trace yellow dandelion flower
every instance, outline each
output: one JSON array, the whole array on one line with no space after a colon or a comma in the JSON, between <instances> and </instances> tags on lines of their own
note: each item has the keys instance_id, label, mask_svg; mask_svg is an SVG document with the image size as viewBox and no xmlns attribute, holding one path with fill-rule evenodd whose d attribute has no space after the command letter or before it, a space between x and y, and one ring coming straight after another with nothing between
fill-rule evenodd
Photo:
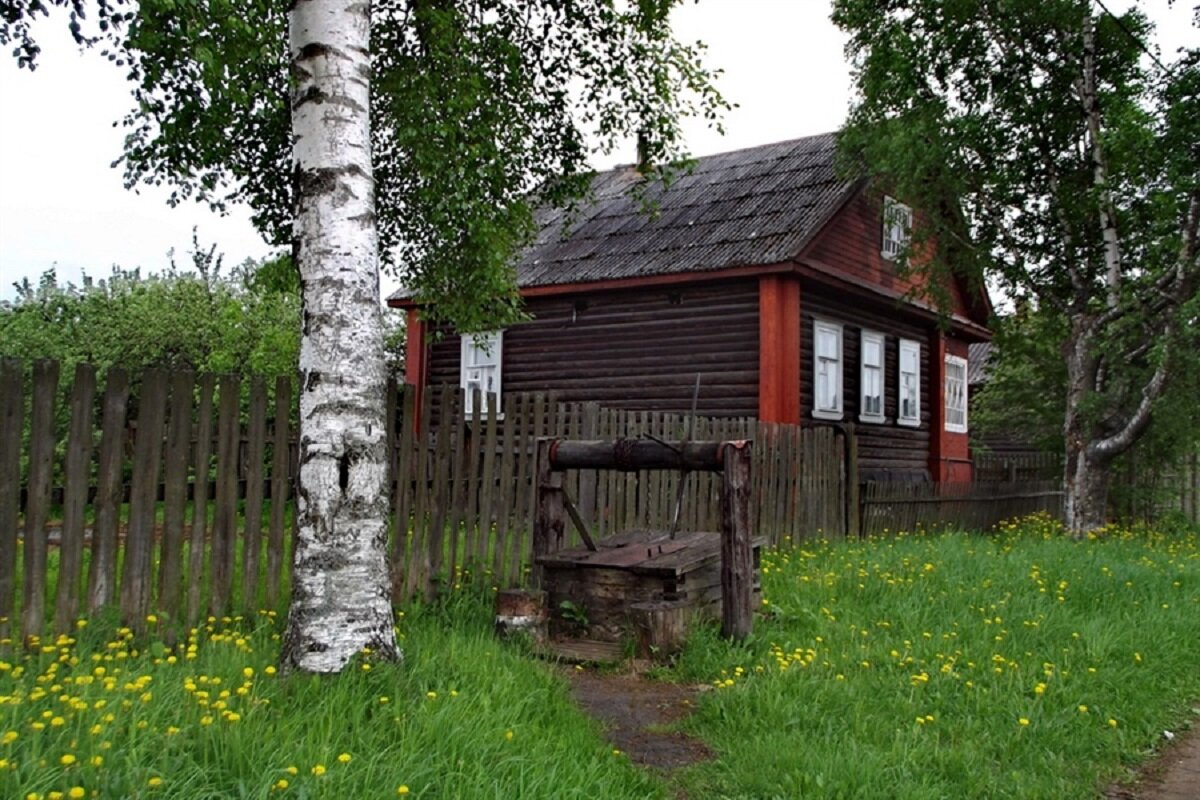
<instances>
[{"instance_id":1,"label":"yellow dandelion flower","mask_svg":"<svg viewBox=\"0 0 1200 800\"><path fill-rule=\"evenodd\" d=\"M317 764L312 767L311 772L313 775L318 777L322 776L327 772L326 767L322 764Z\"/></svg>"},{"instance_id":2,"label":"yellow dandelion flower","mask_svg":"<svg viewBox=\"0 0 1200 800\"><path fill-rule=\"evenodd\" d=\"M402 784L397 788L396 793L401 796L408 795L410 791L408 786Z\"/></svg>"},{"instance_id":3,"label":"yellow dandelion flower","mask_svg":"<svg viewBox=\"0 0 1200 800\"><path fill-rule=\"evenodd\" d=\"M1107 723L1110 727L1115 728L1118 726L1117 720L1113 718L1108 718Z\"/></svg>"},{"instance_id":4,"label":"yellow dandelion flower","mask_svg":"<svg viewBox=\"0 0 1200 800\"><path fill-rule=\"evenodd\" d=\"M68 753L60 756L60 764L64 766L69 766L77 762L77 760L75 755Z\"/></svg>"},{"instance_id":5,"label":"yellow dandelion flower","mask_svg":"<svg viewBox=\"0 0 1200 800\"><path fill-rule=\"evenodd\" d=\"M1030 720L1028 718L1022 717L1018 720L1020 726L1027 726L1030 724Z\"/></svg>"},{"instance_id":6,"label":"yellow dandelion flower","mask_svg":"<svg viewBox=\"0 0 1200 800\"><path fill-rule=\"evenodd\" d=\"M70 799L77 800L86 796L86 792L84 788L80 786L75 786L68 790L67 795Z\"/></svg>"},{"instance_id":7,"label":"yellow dandelion flower","mask_svg":"<svg viewBox=\"0 0 1200 800\"><path fill-rule=\"evenodd\" d=\"M297 775L299 771L297 766L290 765L284 769L285 772L293 776Z\"/></svg>"},{"instance_id":8,"label":"yellow dandelion flower","mask_svg":"<svg viewBox=\"0 0 1200 800\"><path fill-rule=\"evenodd\" d=\"M290 784L288 780L284 778L280 778L272 787L277 790L283 790L287 789Z\"/></svg>"},{"instance_id":9,"label":"yellow dandelion flower","mask_svg":"<svg viewBox=\"0 0 1200 800\"><path fill-rule=\"evenodd\" d=\"M505 733L505 739L508 741L512 741L514 737L514 732L511 730L507 730Z\"/></svg>"},{"instance_id":10,"label":"yellow dandelion flower","mask_svg":"<svg viewBox=\"0 0 1200 800\"><path fill-rule=\"evenodd\" d=\"M163 783L163 778L156 776L154 776L148 779L147 785L152 788L160 787Z\"/></svg>"},{"instance_id":11,"label":"yellow dandelion flower","mask_svg":"<svg viewBox=\"0 0 1200 800\"><path fill-rule=\"evenodd\" d=\"M93 755L89 760L89 764L94 767L99 767L103 765L103 757L99 755Z\"/></svg>"}]
</instances>

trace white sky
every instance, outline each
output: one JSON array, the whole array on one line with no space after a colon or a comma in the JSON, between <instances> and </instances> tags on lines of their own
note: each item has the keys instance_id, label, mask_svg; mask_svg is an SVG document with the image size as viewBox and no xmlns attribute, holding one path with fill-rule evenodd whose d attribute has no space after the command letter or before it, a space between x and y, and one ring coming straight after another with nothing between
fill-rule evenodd
<instances>
[{"instance_id":1,"label":"white sky","mask_svg":"<svg viewBox=\"0 0 1200 800\"><path fill-rule=\"evenodd\" d=\"M132 105L123 72L93 52L78 54L60 14L37 27L37 37L43 48L37 71L18 70L7 51L0 58L0 194L0 300L13 297L12 282L57 267L60 280L78 281L81 271L104 278L114 265L157 273L169 264L167 252L174 247L179 265L186 264L193 226L197 226L202 245L216 243L229 268L248 257L264 257L270 251L239 208L222 218L192 201L173 209L166 205L168 191L141 187L137 193L124 189L121 170L108 166L121 154L122 130L114 125ZM829 0L708 0L683 5L673 16L675 31L682 41L702 40L708 45L707 64L724 70L716 85L737 108L726 116L724 138L698 120L685 125L690 152L701 155L834 130L843 122L851 97L850 76L842 54L845 38L829 21ZM1165 52L1196 37L1188 27L1191 3L1178 2L1168 11L1167 0L1142 0L1141 5L1158 21ZM625 151L593 159L597 169L634 160L632 144ZM1128 0L1108 2L1113 11L1130 5ZM385 277L385 294L396 284Z\"/></svg>"}]
</instances>

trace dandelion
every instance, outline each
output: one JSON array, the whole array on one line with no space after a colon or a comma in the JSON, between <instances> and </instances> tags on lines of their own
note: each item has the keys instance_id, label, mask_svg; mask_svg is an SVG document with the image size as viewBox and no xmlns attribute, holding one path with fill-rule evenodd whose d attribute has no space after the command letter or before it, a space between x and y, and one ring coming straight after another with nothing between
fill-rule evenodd
<instances>
[{"instance_id":1,"label":"dandelion","mask_svg":"<svg viewBox=\"0 0 1200 800\"><path fill-rule=\"evenodd\" d=\"M343 752L337 756L338 762L344 764L348 763L352 760L352 756L348 753Z\"/></svg>"},{"instance_id":2,"label":"dandelion","mask_svg":"<svg viewBox=\"0 0 1200 800\"><path fill-rule=\"evenodd\" d=\"M438 695L436 691L429 691L426 693L426 697L431 700L436 700Z\"/></svg>"},{"instance_id":3,"label":"dandelion","mask_svg":"<svg viewBox=\"0 0 1200 800\"><path fill-rule=\"evenodd\" d=\"M298 766L290 765L283 770L290 775L295 776L299 773Z\"/></svg>"},{"instance_id":4,"label":"dandelion","mask_svg":"<svg viewBox=\"0 0 1200 800\"><path fill-rule=\"evenodd\" d=\"M317 764L312 767L311 772L313 776L319 777L323 776L327 772L326 767L322 764Z\"/></svg>"},{"instance_id":5,"label":"dandelion","mask_svg":"<svg viewBox=\"0 0 1200 800\"><path fill-rule=\"evenodd\" d=\"M406 795L410 793L409 787L403 784L397 787L396 793L401 796Z\"/></svg>"},{"instance_id":6,"label":"dandelion","mask_svg":"<svg viewBox=\"0 0 1200 800\"><path fill-rule=\"evenodd\" d=\"M1109 718L1106 723L1112 728L1117 728L1118 724L1117 720L1113 718Z\"/></svg>"},{"instance_id":7,"label":"dandelion","mask_svg":"<svg viewBox=\"0 0 1200 800\"><path fill-rule=\"evenodd\" d=\"M89 764L94 767L99 767L103 765L103 757L99 755L93 755L89 760Z\"/></svg>"},{"instance_id":8,"label":"dandelion","mask_svg":"<svg viewBox=\"0 0 1200 800\"><path fill-rule=\"evenodd\" d=\"M508 741L512 741L514 737L514 732L510 729L505 732L505 739Z\"/></svg>"},{"instance_id":9,"label":"dandelion","mask_svg":"<svg viewBox=\"0 0 1200 800\"><path fill-rule=\"evenodd\" d=\"M1020 717L1018 721L1020 726L1025 727L1030 724L1030 720L1024 717Z\"/></svg>"},{"instance_id":10,"label":"dandelion","mask_svg":"<svg viewBox=\"0 0 1200 800\"><path fill-rule=\"evenodd\" d=\"M1079 704L1078 709L1079 713L1084 714L1088 714L1088 706L1083 704Z\"/></svg>"},{"instance_id":11,"label":"dandelion","mask_svg":"<svg viewBox=\"0 0 1200 800\"><path fill-rule=\"evenodd\" d=\"M85 797L86 793L85 789L80 786L75 786L68 790L67 795L70 798L74 800L79 800Z\"/></svg>"},{"instance_id":12,"label":"dandelion","mask_svg":"<svg viewBox=\"0 0 1200 800\"><path fill-rule=\"evenodd\" d=\"M248 679L254 677L255 671L252 667L246 666L242 671L243 676Z\"/></svg>"},{"instance_id":13,"label":"dandelion","mask_svg":"<svg viewBox=\"0 0 1200 800\"><path fill-rule=\"evenodd\" d=\"M158 776L153 776L148 780L147 785L152 788L160 787L163 783L163 779Z\"/></svg>"},{"instance_id":14,"label":"dandelion","mask_svg":"<svg viewBox=\"0 0 1200 800\"><path fill-rule=\"evenodd\" d=\"M74 764L77 760L75 755L68 753L61 756L60 760L60 764L64 766L69 766Z\"/></svg>"}]
</instances>

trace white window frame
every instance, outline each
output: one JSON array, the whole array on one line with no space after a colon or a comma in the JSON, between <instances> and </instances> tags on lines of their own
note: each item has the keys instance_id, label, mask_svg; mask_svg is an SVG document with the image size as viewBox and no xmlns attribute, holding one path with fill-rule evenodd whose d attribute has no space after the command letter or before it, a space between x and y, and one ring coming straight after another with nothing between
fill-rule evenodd
<instances>
[{"instance_id":1,"label":"white window frame","mask_svg":"<svg viewBox=\"0 0 1200 800\"><path fill-rule=\"evenodd\" d=\"M919 427L921 410L920 383L921 346L918 340L900 339L898 351L897 404L897 424L912 427ZM913 403L911 413L905 413L906 385L911 385ZM906 369L906 360L911 357L910 369ZM911 375L911 383L907 380Z\"/></svg>"},{"instance_id":2,"label":"white window frame","mask_svg":"<svg viewBox=\"0 0 1200 800\"><path fill-rule=\"evenodd\" d=\"M912 217L911 208L889 196L885 196L883 203L882 232L882 241L881 254L884 259L895 261L909 244L911 239Z\"/></svg>"},{"instance_id":3,"label":"white window frame","mask_svg":"<svg viewBox=\"0 0 1200 800\"><path fill-rule=\"evenodd\" d=\"M843 367L844 363L843 324L815 318L813 328L813 417L818 419L839 420L843 419ZM827 381L823 379L823 375L829 375L830 371L822 372L822 361L835 365L832 369L833 391L834 403L822 405L823 387L827 385ZM832 335L836 341L836 359L822 358L821 343L822 333Z\"/></svg>"},{"instance_id":4,"label":"white window frame","mask_svg":"<svg viewBox=\"0 0 1200 800\"><path fill-rule=\"evenodd\" d=\"M886 337L883 333L863 329L860 335L860 409L859 418L861 422L885 423L886 375ZM868 386L873 383L877 391L878 411L868 411ZM868 363L867 354L869 345L877 346L878 358L876 363Z\"/></svg>"},{"instance_id":5,"label":"white window frame","mask_svg":"<svg viewBox=\"0 0 1200 800\"><path fill-rule=\"evenodd\" d=\"M945 361L944 398L945 430L949 432L964 433L968 432L968 361L962 357L946 354Z\"/></svg>"},{"instance_id":6,"label":"white window frame","mask_svg":"<svg viewBox=\"0 0 1200 800\"><path fill-rule=\"evenodd\" d=\"M481 418L487 416L486 394L489 384L493 387L490 391L496 395L497 418L503 418L500 409L500 401L502 385L503 330L461 335L460 360L460 385L464 393L464 412L469 415L474 413L472 388L477 385L481 392L481 400L483 407L480 411Z\"/></svg>"}]
</instances>

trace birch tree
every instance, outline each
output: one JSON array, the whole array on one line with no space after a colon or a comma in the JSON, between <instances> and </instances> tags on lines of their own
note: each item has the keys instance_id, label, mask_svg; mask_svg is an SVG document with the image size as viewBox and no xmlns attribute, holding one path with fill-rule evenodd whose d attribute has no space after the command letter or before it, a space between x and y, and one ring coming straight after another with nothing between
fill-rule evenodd
<instances>
[{"instance_id":1,"label":"birch tree","mask_svg":"<svg viewBox=\"0 0 1200 800\"><path fill-rule=\"evenodd\" d=\"M893 179L898 194L925 212L914 239L936 245L937 257L908 269L964 270L1059 323L1045 327L1060 332L1056 348L1065 367L1062 426L1067 526L1078 537L1105 524L1109 466L1145 432L1179 365L1184 338L1194 326L1200 270L1197 229L1200 211L1200 51L1193 49L1163 61L1152 52L1152 26L1135 10L1116 18L1085 0L973 0L954 4L928 0L834 0L834 21L846 30L859 93L841 143L848 159Z\"/></svg>"},{"instance_id":2,"label":"birch tree","mask_svg":"<svg viewBox=\"0 0 1200 800\"><path fill-rule=\"evenodd\" d=\"M268 239L292 245L302 285L300 468L292 603L282 653L284 667L317 672L339 671L364 647L380 658L398 658L385 565L387 526L382 335L379 317L379 261L397 267L409 290L440 318L465 331L504 324L521 316L512 265L517 249L534 235L533 210L540 203L569 204L588 187L589 137L603 150L636 133L661 174L682 156L679 115L702 114L715 124L725 103L712 87L696 46L682 46L671 37L667 16L678 0L581 0L568 4L552 0L294 0L287 11L275 0L140 1L135 12L122 0L13 0L0 18L0 43L13 44L18 61L33 68L38 52L30 22L53 5L66 8L78 42L102 44L111 60L128 70L136 106L123 121L128 133L122 162L128 183L170 184L174 203L193 197L219 208L245 201ZM84 26L86 13L94 12L95 30Z\"/></svg>"}]
</instances>

